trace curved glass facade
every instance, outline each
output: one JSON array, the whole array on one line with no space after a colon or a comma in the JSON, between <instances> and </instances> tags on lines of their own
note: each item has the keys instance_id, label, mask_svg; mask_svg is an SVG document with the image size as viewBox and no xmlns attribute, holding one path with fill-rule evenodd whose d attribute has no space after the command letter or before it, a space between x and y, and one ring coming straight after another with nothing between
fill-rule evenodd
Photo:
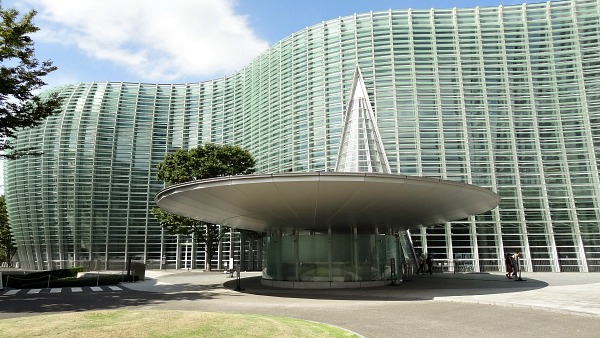
<instances>
[{"instance_id":1,"label":"curved glass facade","mask_svg":"<svg viewBox=\"0 0 600 338\"><path fill-rule=\"evenodd\" d=\"M273 284L280 286L288 286L285 282L299 282L343 283L347 287L351 287L354 281L358 287L362 282L384 281L397 278L402 268L402 263L406 258L401 248L399 237L393 235L360 233L354 230L346 233L313 232L309 233L271 234L264 238L266 256L263 267L263 280L286 281Z\"/></svg>"},{"instance_id":2,"label":"curved glass facade","mask_svg":"<svg viewBox=\"0 0 600 338\"><path fill-rule=\"evenodd\" d=\"M600 271L600 182L598 173L600 132L600 3L595 0L582 0L484 8L437 10L394 10L343 17L314 25L283 39L237 74L211 81L186 84L84 83L56 88L64 98L63 112L36 128L19 133L15 146L41 149L45 155L5 162L5 188L9 214L23 267L36 268L63 266L79 260L100 260L110 269L110 261L133 255L180 267L184 261L203 266L203 252L185 238L164 234L148 210L154 206L153 197L163 186L156 178L156 165L171 151L210 142L241 145L257 157L257 173L321 171L334 170L356 65L360 67L391 173L442 178L486 187L502 195L501 205L492 212L411 232L416 251L434 252L437 262L464 260L476 270L501 270L503 252L522 251L525 268L531 271ZM237 234L233 232L213 265L241 252Z\"/></svg>"}]
</instances>

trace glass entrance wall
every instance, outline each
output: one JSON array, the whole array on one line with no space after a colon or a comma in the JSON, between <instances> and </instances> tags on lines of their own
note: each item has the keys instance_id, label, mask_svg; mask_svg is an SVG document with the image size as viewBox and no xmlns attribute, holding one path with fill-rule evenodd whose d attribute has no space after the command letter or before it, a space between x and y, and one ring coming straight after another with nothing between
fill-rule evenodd
<instances>
[{"instance_id":1,"label":"glass entrance wall","mask_svg":"<svg viewBox=\"0 0 600 338\"><path fill-rule=\"evenodd\" d=\"M349 233L315 232L296 231L288 234L272 233L263 238L265 252L263 258L263 279L283 281L306 282L346 282L383 281L392 279L392 271L398 271L402 261L402 250L398 237L394 235L348 232Z\"/></svg>"}]
</instances>

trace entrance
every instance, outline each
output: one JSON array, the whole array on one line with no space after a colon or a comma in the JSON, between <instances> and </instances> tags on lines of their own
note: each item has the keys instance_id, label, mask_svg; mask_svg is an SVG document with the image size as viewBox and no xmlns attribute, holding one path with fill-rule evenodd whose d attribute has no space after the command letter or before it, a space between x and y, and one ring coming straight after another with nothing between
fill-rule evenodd
<instances>
[{"instance_id":1,"label":"entrance","mask_svg":"<svg viewBox=\"0 0 600 338\"><path fill-rule=\"evenodd\" d=\"M188 270L193 268L193 243L180 243L178 247L178 253L177 268L180 269L188 269Z\"/></svg>"}]
</instances>

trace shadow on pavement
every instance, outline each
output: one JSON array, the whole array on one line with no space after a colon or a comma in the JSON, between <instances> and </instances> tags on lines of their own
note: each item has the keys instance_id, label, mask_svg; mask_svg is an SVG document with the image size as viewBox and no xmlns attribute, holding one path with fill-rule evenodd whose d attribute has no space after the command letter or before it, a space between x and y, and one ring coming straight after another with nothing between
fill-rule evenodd
<instances>
[{"instance_id":1,"label":"shadow on pavement","mask_svg":"<svg viewBox=\"0 0 600 338\"><path fill-rule=\"evenodd\" d=\"M25 290L16 295L0 295L0 319L5 318L64 312L95 310L113 310L124 309L129 307L152 306L173 301L186 301L209 300L218 298L219 294L214 292L215 289L223 290L222 285L202 286L192 284L188 285L179 285L177 293L153 292L148 292L125 289L121 291L112 291L75 293L64 290L60 293L47 293L47 289L41 289L46 292L34 294L28 294ZM187 288L187 291L180 291Z\"/></svg>"},{"instance_id":2,"label":"shadow on pavement","mask_svg":"<svg viewBox=\"0 0 600 338\"><path fill-rule=\"evenodd\" d=\"M29 294L24 291L16 295L0 295L0 318L4 318L73 311L122 309L132 307L154 306L174 301L225 300L235 301L236 296L250 295L297 299L375 301L405 301L430 300L437 297L498 294L524 291L543 288L549 285L545 282L529 278L523 282L517 282L502 275L484 274L439 274L431 276L415 276L394 286L385 286L368 288L320 289L289 289L269 287L261 284L261 276L256 274L249 277L242 275L240 281L241 291L235 291L238 287L237 278L228 278L220 274L192 273L177 273L139 282L122 284L124 290L98 292L74 293L69 290L54 294L48 293L48 289L36 294ZM266 300L256 299L260 303Z\"/></svg>"},{"instance_id":3,"label":"shadow on pavement","mask_svg":"<svg viewBox=\"0 0 600 338\"><path fill-rule=\"evenodd\" d=\"M507 278L503 275L497 275L481 273L474 274L440 274L428 276L413 276L409 279L394 285L366 288L309 289L290 289L270 287L261 284L261 276L246 277L240 279L241 293L290 298L322 299L339 300L387 300L391 301L406 300L429 300L437 297L500 294L540 289L549 286L546 282L525 277L522 282ZM235 291L238 286L237 280L233 279L223 283L223 287Z\"/></svg>"}]
</instances>

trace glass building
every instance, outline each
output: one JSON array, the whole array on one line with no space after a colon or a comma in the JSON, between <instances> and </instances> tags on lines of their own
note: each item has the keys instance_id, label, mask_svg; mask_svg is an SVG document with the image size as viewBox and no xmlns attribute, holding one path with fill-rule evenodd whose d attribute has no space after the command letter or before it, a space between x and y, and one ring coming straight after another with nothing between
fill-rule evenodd
<instances>
[{"instance_id":1,"label":"glass building","mask_svg":"<svg viewBox=\"0 0 600 338\"><path fill-rule=\"evenodd\" d=\"M389 281L393 284L409 274L415 257L408 230L462 219L489 211L497 207L501 197L488 189L458 182L391 173L364 81L357 66L350 97L344 117L344 125L336 166L333 172L317 172L239 175L190 181L169 186L156 194L155 203L161 208L171 213L221 225L263 233L263 258L262 283L271 286L290 288L336 288L381 286Z\"/></svg>"},{"instance_id":2,"label":"glass building","mask_svg":"<svg viewBox=\"0 0 600 338\"><path fill-rule=\"evenodd\" d=\"M576 0L470 9L392 10L338 18L305 28L280 41L239 72L213 81L185 84L81 83L55 88L64 99L62 111L38 127L20 132L14 145L44 151L43 156L5 161L5 188L8 210L22 267L41 269L94 261L109 269L122 265L126 257L137 256L159 267L204 267L202 247L184 237L165 234L149 211L154 205L153 196L164 187L156 178L156 167L168 152L209 142L239 145L249 150L257 160L257 173L334 171L355 71L358 64L391 173L436 178L478 185L497 192L502 198L498 209L458 221L410 231L415 250L434 253L437 261L466 262L477 271L503 270L503 253L521 251L527 271L600 271L600 179L598 174L600 131L600 1ZM219 268L232 257L258 269L262 242L232 232L211 264Z\"/></svg>"}]
</instances>

